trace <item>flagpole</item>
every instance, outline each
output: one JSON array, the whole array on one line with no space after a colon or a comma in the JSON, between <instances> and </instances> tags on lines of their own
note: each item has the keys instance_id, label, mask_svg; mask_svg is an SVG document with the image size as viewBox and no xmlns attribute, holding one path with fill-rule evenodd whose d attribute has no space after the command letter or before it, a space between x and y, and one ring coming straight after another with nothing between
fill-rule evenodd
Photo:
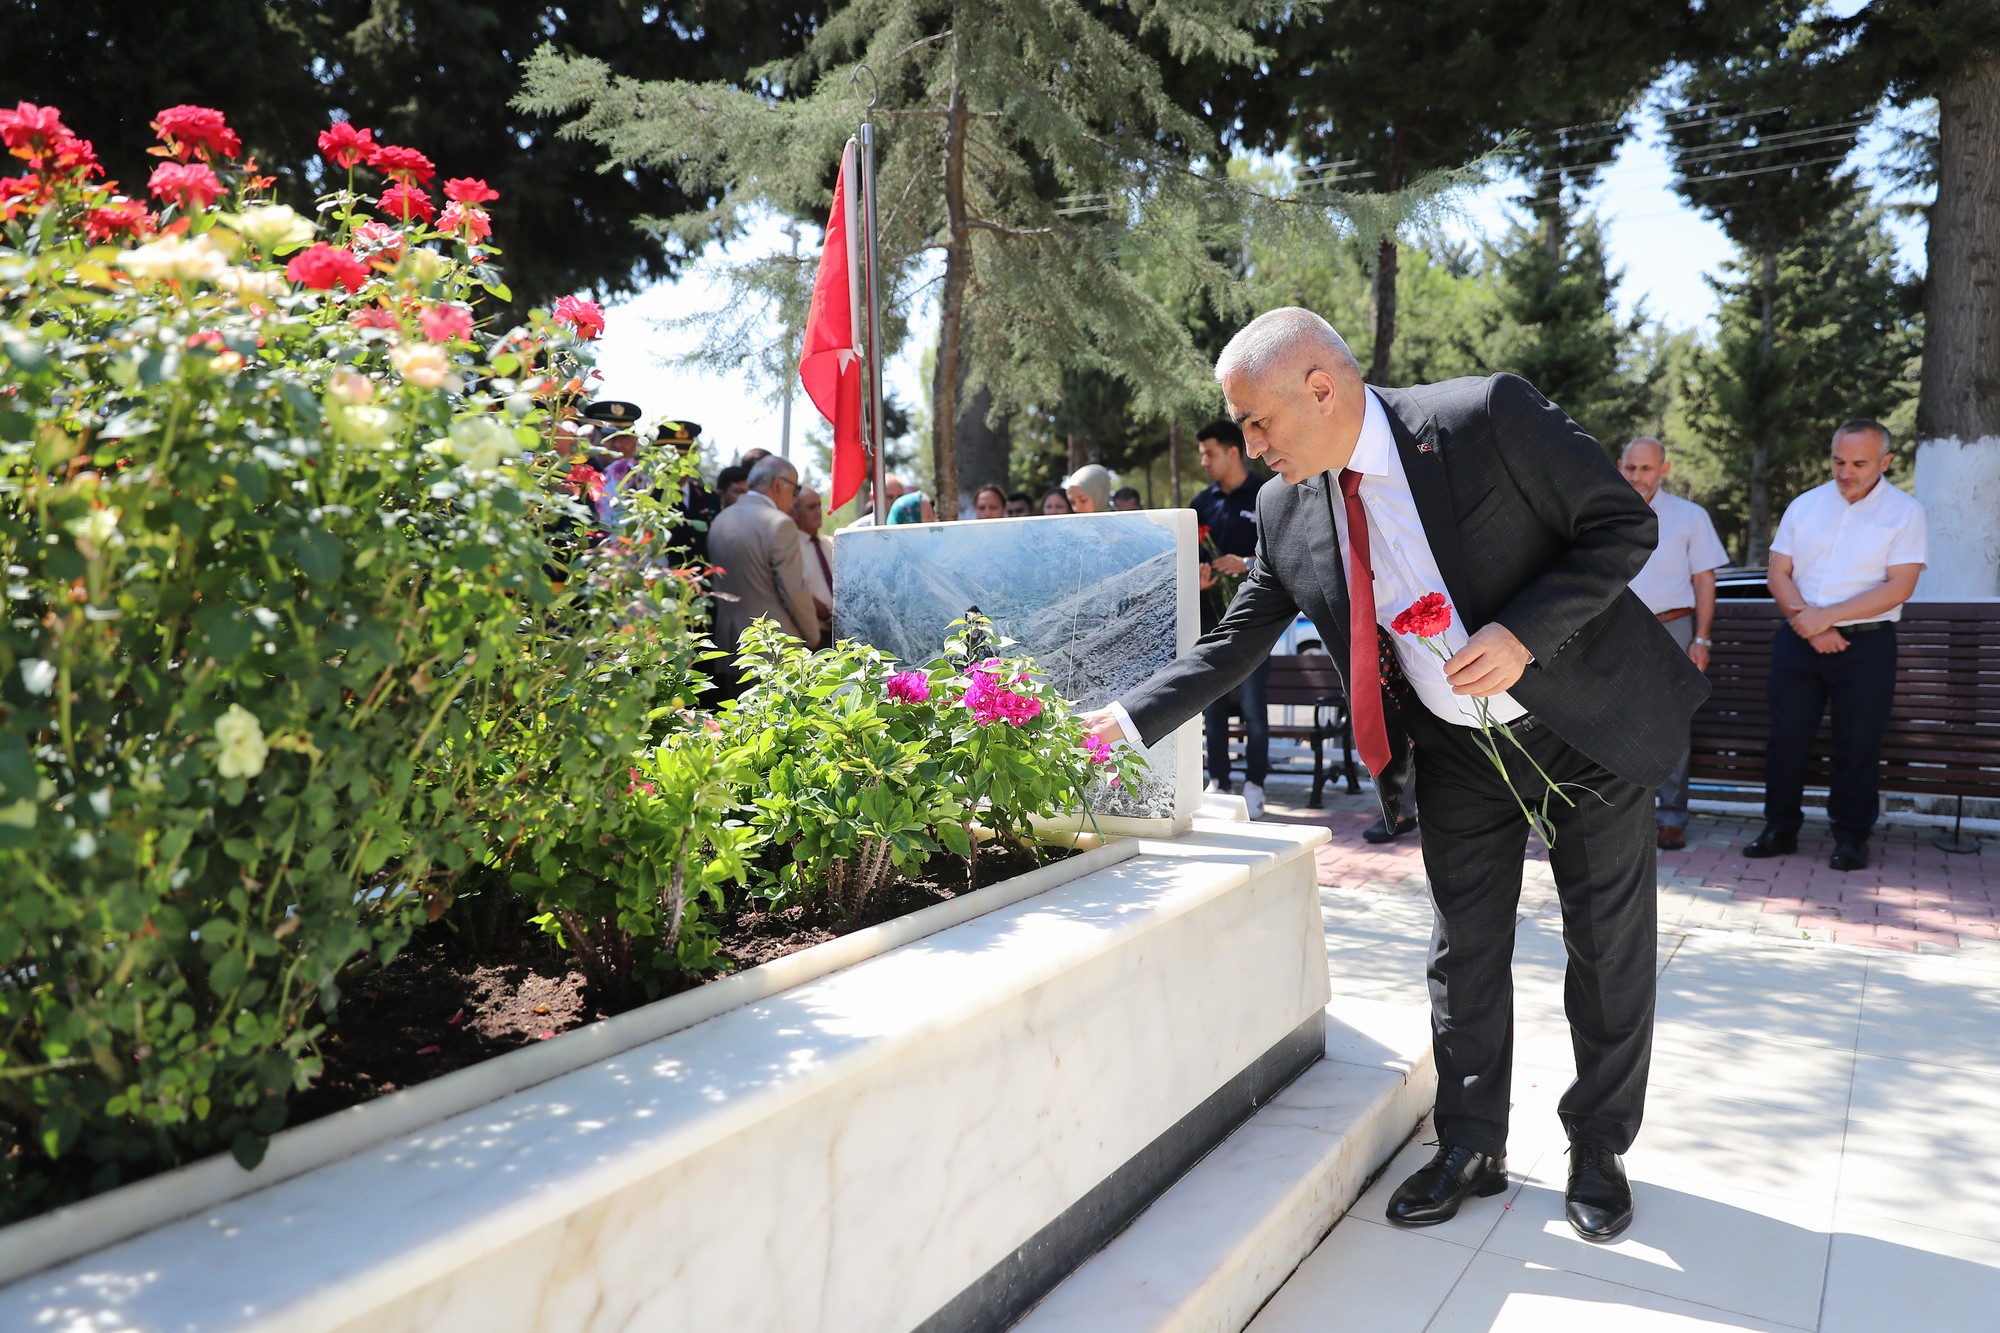
<instances>
[{"instance_id":1,"label":"flagpole","mask_svg":"<svg viewBox=\"0 0 2000 1333\"><path fill-rule=\"evenodd\" d=\"M865 256L867 311L866 342L869 401L867 427L870 443L873 504L876 524L886 523L885 492L886 465L884 449L883 396L879 342L880 322L879 253L873 124L870 114L879 94L873 71L863 63L855 69L855 77L867 69L872 90L864 106L860 138L861 177L865 234Z\"/></svg>"}]
</instances>

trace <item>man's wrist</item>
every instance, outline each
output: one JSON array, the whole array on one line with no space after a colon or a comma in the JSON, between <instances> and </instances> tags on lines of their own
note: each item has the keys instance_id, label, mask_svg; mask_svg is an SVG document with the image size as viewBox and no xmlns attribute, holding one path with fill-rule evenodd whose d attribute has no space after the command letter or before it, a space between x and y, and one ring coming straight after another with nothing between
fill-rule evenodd
<instances>
[{"instance_id":1,"label":"man's wrist","mask_svg":"<svg viewBox=\"0 0 2000 1333\"><path fill-rule=\"evenodd\" d=\"M1144 749L1143 738L1126 708L1117 700L1109 702L1108 708L1124 733L1127 743L1136 749Z\"/></svg>"}]
</instances>

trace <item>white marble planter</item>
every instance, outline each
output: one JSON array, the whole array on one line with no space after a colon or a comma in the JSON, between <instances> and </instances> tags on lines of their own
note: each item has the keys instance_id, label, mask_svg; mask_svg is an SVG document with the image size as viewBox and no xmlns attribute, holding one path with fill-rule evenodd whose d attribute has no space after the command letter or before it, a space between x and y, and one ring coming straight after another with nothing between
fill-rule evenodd
<instances>
[{"instance_id":1,"label":"white marble planter","mask_svg":"<svg viewBox=\"0 0 2000 1333\"><path fill-rule=\"evenodd\" d=\"M1323 829L1199 822L1190 836L1104 847L1069 880L1023 895L1013 881L947 905L955 917L881 927L895 947L838 961L787 989L752 983L725 1008L570 1070L531 1070L519 1090L356 1141L327 1162L221 1202L192 1193L175 1219L0 1287L0 1329L867 1329L1000 1327L1032 1303L1320 1051L1327 979L1310 851ZM20 1226L0 1233L0 1255L25 1237Z\"/></svg>"}]
</instances>

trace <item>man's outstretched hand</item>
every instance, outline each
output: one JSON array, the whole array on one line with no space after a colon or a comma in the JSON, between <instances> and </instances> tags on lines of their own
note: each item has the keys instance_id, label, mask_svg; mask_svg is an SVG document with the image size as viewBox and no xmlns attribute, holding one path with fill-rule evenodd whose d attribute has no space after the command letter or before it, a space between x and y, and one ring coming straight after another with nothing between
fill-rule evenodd
<instances>
[{"instance_id":1,"label":"man's outstretched hand","mask_svg":"<svg viewBox=\"0 0 2000 1333\"><path fill-rule=\"evenodd\" d=\"M1505 626L1495 622L1484 626L1471 636L1467 644L1444 663L1445 675L1455 694L1488 697L1504 693L1519 680L1530 660L1528 649Z\"/></svg>"},{"instance_id":2,"label":"man's outstretched hand","mask_svg":"<svg viewBox=\"0 0 2000 1333\"><path fill-rule=\"evenodd\" d=\"M1108 745L1126 741L1126 734L1115 713L1109 707L1082 713L1081 718L1089 734Z\"/></svg>"}]
</instances>

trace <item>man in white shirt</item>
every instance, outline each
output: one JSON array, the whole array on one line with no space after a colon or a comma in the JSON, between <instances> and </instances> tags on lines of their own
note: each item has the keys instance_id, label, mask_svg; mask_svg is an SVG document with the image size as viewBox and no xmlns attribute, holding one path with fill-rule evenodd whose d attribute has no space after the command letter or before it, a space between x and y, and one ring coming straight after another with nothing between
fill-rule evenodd
<instances>
[{"instance_id":1,"label":"man in white shirt","mask_svg":"<svg viewBox=\"0 0 2000 1333\"><path fill-rule=\"evenodd\" d=\"M886 497L881 506L879 512L882 516L886 516L894 501L902 496L907 488L906 482L897 473L886 473L883 480L883 490ZM869 509L839 531L844 532L852 529L871 527L878 523L878 510L871 504Z\"/></svg>"},{"instance_id":2,"label":"man in white shirt","mask_svg":"<svg viewBox=\"0 0 2000 1333\"><path fill-rule=\"evenodd\" d=\"M1621 454L1620 471L1654 510L1659 526L1658 544L1648 562L1631 584L1631 590L1654 613L1699 670L1707 671L1715 602L1715 571L1728 563L1728 556L1704 507L1665 491L1662 484L1672 467L1663 442L1645 435L1630 441ZM1678 766L1656 792L1656 840L1659 850L1683 850L1688 819L1687 784L1690 751L1684 747Z\"/></svg>"},{"instance_id":3,"label":"man in white shirt","mask_svg":"<svg viewBox=\"0 0 2000 1333\"><path fill-rule=\"evenodd\" d=\"M823 501L816 489L808 486L800 488L790 510L791 516L800 533L800 543L808 582L811 587L819 622L821 642L830 642L834 601L831 540L821 532L823 524Z\"/></svg>"},{"instance_id":4,"label":"man in white shirt","mask_svg":"<svg viewBox=\"0 0 2000 1333\"><path fill-rule=\"evenodd\" d=\"M1838 427L1832 441L1832 481L1797 497L1786 510L1771 546L1767 585L1788 621L1775 632L1768 695L1771 723L1766 755L1765 828L1744 850L1753 859L1796 851L1807 757L1823 711L1832 704L1833 762L1828 808L1836 845L1828 865L1843 872L1867 866L1867 841L1879 813L1879 754L1894 696L1897 622L1927 560L1925 514L1919 502L1884 479L1891 460L1889 431L1874 420L1853 419Z\"/></svg>"}]
</instances>

